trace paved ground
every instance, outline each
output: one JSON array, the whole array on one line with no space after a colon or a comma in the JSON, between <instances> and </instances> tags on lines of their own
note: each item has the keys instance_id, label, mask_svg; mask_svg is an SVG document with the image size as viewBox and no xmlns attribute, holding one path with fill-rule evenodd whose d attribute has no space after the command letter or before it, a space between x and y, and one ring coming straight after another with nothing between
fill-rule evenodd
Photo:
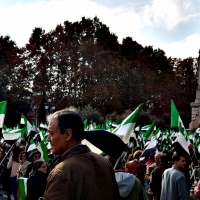
<instances>
[{"instance_id":1,"label":"paved ground","mask_svg":"<svg viewBox=\"0 0 200 200\"><path fill-rule=\"evenodd\" d=\"M0 196L0 200L7 200L7 196L3 190L2 189L2 185L0 183L0 194L3 194L3 196ZM11 194L11 200L14 200L13 196Z\"/></svg>"}]
</instances>

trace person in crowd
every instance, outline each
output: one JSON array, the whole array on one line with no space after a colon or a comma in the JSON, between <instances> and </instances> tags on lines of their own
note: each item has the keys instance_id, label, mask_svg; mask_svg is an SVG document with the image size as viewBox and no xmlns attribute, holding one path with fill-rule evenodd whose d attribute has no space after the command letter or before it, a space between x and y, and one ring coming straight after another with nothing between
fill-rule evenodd
<instances>
[{"instance_id":1,"label":"person in crowd","mask_svg":"<svg viewBox=\"0 0 200 200\"><path fill-rule=\"evenodd\" d=\"M28 161L29 157L29 154L26 152L22 152L20 155L20 165L18 174L18 178L22 177L26 177L26 171L28 166L30 162Z\"/></svg>"},{"instance_id":2,"label":"person in crowd","mask_svg":"<svg viewBox=\"0 0 200 200\"><path fill-rule=\"evenodd\" d=\"M11 168L9 169L8 170L7 165L9 158L9 153L4 151L3 149L4 155L5 158L3 158L4 160L2 162L2 169L3 167L2 176L2 187L3 185L2 189L6 192L7 198L9 200L11 200L11 196L10 196L12 193L11 180L10 178ZM6 146L4 142L3 145L4 143L4 147Z\"/></svg>"},{"instance_id":3,"label":"person in crowd","mask_svg":"<svg viewBox=\"0 0 200 200\"><path fill-rule=\"evenodd\" d=\"M140 162L139 160L140 156L142 153L142 151L140 150L138 150L134 152L133 156L133 160L129 161L125 163L125 172L128 172L135 175L141 182L141 183L144 187L144 179L146 171L146 166L145 164Z\"/></svg>"},{"instance_id":4,"label":"person in crowd","mask_svg":"<svg viewBox=\"0 0 200 200\"><path fill-rule=\"evenodd\" d=\"M148 167L146 169L145 180L147 185L147 189L146 191L148 195L149 199L150 200L154 199L153 198L153 192L152 192L150 187L149 186L151 173L154 168L160 164L160 159L161 153L155 153L154 158L153 160L155 161L151 164L146 166Z\"/></svg>"},{"instance_id":5,"label":"person in crowd","mask_svg":"<svg viewBox=\"0 0 200 200\"><path fill-rule=\"evenodd\" d=\"M1 162L0 169L0 183L2 184L3 188L4 191L5 189L4 183L6 180L5 179L7 178L5 177L7 166L6 168L7 164L7 160L5 159L4 158L5 154L3 150L4 149L0 149L0 164ZM4 195L0 193L0 196L2 196Z\"/></svg>"},{"instance_id":6,"label":"person in crowd","mask_svg":"<svg viewBox=\"0 0 200 200\"><path fill-rule=\"evenodd\" d=\"M199 180L198 176L194 182L194 198L196 198L198 200L200 199L200 178Z\"/></svg>"},{"instance_id":7,"label":"person in crowd","mask_svg":"<svg viewBox=\"0 0 200 200\"><path fill-rule=\"evenodd\" d=\"M35 161L41 159L41 152L36 150L37 151L34 151L30 157L31 159L31 161L28 165L26 170L25 177L28 178L30 174L31 170L32 172L32 167Z\"/></svg>"},{"instance_id":8,"label":"person in crowd","mask_svg":"<svg viewBox=\"0 0 200 200\"><path fill-rule=\"evenodd\" d=\"M160 200L161 187L162 179L162 175L165 170L171 167L172 167L172 165L169 161L168 156L166 153L164 153L160 155L160 164L158 165L152 170L149 181L149 187L152 192L153 196L152 200Z\"/></svg>"},{"instance_id":9,"label":"person in crowd","mask_svg":"<svg viewBox=\"0 0 200 200\"><path fill-rule=\"evenodd\" d=\"M195 167L192 169L191 177L190 175L190 179L193 183L196 179L196 178L200 179L200 171L199 160L197 161L198 165L197 166L193 166Z\"/></svg>"},{"instance_id":10,"label":"person in crowd","mask_svg":"<svg viewBox=\"0 0 200 200\"><path fill-rule=\"evenodd\" d=\"M54 168L50 172L47 181L47 185L44 197L45 200L60 199L66 199L81 200L85 199L90 200L116 200L120 198L119 193L118 185L115 178L114 170L110 162L105 158L93 152L85 145L81 144L84 132L84 124L82 119L74 108L68 108L55 112L47 117L49 135L48 136L48 140L51 144L52 148L52 153L57 156L56 162L53 164Z\"/></svg>"},{"instance_id":11,"label":"person in crowd","mask_svg":"<svg viewBox=\"0 0 200 200\"><path fill-rule=\"evenodd\" d=\"M185 166L186 164L185 157L184 155L180 155L176 153L172 156L173 166L170 168L165 170L162 176L161 194L160 199L163 200L189 200L188 192L186 183L186 179L184 174L182 170Z\"/></svg>"},{"instance_id":12,"label":"person in crowd","mask_svg":"<svg viewBox=\"0 0 200 200\"><path fill-rule=\"evenodd\" d=\"M155 162L155 156L156 152L154 151L152 151L148 157L148 158L145 164L148 166L154 164Z\"/></svg>"},{"instance_id":13,"label":"person in crowd","mask_svg":"<svg viewBox=\"0 0 200 200\"><path fill-rule=\"evenodd\" d=\"M12 157L11 155L7 164L7 168L10 169L11 169L10 177L11 181L12 191L14 199L14 200L18 200L17 191L18 191L17 176L20 165L19 157L21 152L21 150L19 146L15 146L13 150L13 153Z\"/></svg>"},{"instance_id":14,"label":"person in crowd","mask_svg":"<svg viewBox=\"0 0 200 200\"><path fill-rule=\"evenodd\" d=\"M116 172L115 175L119 188L119 192L120 194L121 200L147 200L146 196L145 191L139 179L134 175L129 173L123 172Z\"/></svg>"},{"instance_id":15,"label":"person in crowd","mask_svg":"<svg viewBox=\"0 0 200 200\"><path fill-rule=\"evenodd\" d=\"M179 154L180 156L180 154L184 155L186 164L185 164L184 168L181 168L181 169L185 176L186 180L187 190L189 194L189 192L192 186L193 180L190 179L192 171L191 173L191 171L190 167L191 163L191 159L189 155L184 152L184 151L177 148L175 148L173 152L173 155Z\"/></svg>"},{"instance_id":16,"label":"person in crowd","mask_svg":"<svg viewBox=\"0 0 200 200\"><path fill-rule=\"evenodd\" d=\"M47 166L45 162L46 161L40 160L36 160L33 165L32 167L32 171L31 171L30 175L27 180L27 195L26 200L37 200L41 197L43 197L46 186L47 178Z\"/></svg>"}]
</instances>

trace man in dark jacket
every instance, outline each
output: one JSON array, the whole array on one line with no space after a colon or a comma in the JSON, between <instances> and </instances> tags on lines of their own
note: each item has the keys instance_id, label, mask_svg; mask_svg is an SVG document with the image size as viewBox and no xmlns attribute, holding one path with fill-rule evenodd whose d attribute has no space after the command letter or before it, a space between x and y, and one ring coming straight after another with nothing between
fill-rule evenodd
<instances>
[{"instance_id":1,"label":"man in dark jacket","mask_svg":"<svg viewBox=\"0 0 200 200\"><path fill-rule=\"evenodd\" d=\"M48 132L49 130L48 140L51 144L53 154L59 156L54 164L55 166L49 174L47 181L47 185L46 190L44 197L45 200L81 200L85 199L90 200L117 200L120 198L119 193L119 189L115 178L115 174L112 166L110 162L105 158L97 154L92 152L86 145L81 144L81 140L83 139L84 127L83 121L78 113L72 108L62 110L58 111L52 114L47 118L48 124Z\"/></svg>"},{"instance_id":2,"label":"man in dark jacket","mask_svg":"<svg viewBox=\"0 0 200 200\"><path fill-rule=\"evenodd\" d=\"M159 200L160 198L161 189L162 175L164 171L172 166L172 164L168 162L168 157L166 153L162 153L164 154L161 154L160 159L161 164L154 168L151 173L150 177L150 181L149 186L152 192L153 192L153 196L157 199Z\"/></svg>"}]
</instances>

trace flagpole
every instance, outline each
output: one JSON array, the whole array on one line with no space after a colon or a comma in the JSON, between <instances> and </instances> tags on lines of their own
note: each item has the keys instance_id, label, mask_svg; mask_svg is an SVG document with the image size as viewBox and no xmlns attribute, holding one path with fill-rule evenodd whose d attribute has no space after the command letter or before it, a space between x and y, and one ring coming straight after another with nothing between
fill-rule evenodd
<instances>
[{"instance_id":1,"label":"flagpole","mask_svg":"<svg viewBox=\"0 0 200 200\"><path fill-rule=\"evenodd\" d=\"M17 141L16 142L12 144L12 145L2 160L0 164L0 167L8 155L11 151L14 146L16 145Z\"/></svg>"}]
</instances>

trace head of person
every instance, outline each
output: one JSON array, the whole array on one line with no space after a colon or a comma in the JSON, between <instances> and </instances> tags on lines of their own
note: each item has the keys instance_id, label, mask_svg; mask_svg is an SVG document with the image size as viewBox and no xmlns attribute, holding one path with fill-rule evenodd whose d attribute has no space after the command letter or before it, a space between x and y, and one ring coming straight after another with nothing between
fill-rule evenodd
<instances>
[{"instance_id":1,"label":"head of person","mask_svg":"<svg viewBox=\"0 0 200 200\"><path fill-rule=\"evenodd\" d=\"M155 162L158 166L160 164L160 160L161 154L160 153L156 153L154 157L155 161Z\"/></svg>"},{"instance_id":2,"label":"head of person","mask_svg":"<svg viewBox=\"0 0 200 200\"><path fill-rule=\"evenodd\" d=\"M32 155L31 155L33 163L34 162L38 160L41 159L41 152L40 151L36 151L35 152L34 151Z\"/></svg>"},{"instance_id":3,"label":"head of person","mask_svg":"<svg viewBox=\"0 0 200 200\"><path fill-rule=\"evenodd\" d=\"M136 151L135 151L133 155L133 159L135 159L139 160L140 157L142 153L142 150L138 150Z\"/></svg>"},{"instance_id":4,"label":"head of person","mask_svg":"<svg viewBox=\"0 0 200 200\"><path fill-rule=\"evenodd\" d=\"M56 112L52 114L47 117L48 129L49 132L48 139L51 145L51 150L53 154L57 155L61 155L69 149L76 145L80 144L83 138L84 129L84 125L83 121L81 117L74 108L68 108Z\"/></svg>"},{"instance_id":5,"label":"head of person","mask_svg":"<svg viewBox=\"0 0 200 200\"><path fill-rule=\"evenodd\" d=\"M170 161L169 160L167 153L162 153L160 157L160 161L162 164L166 164Z\"/></svg>"},{"instance_id":6,"label":"head of person","mask_svg":"<svg viewBox=\"0 0 200 200\"><path fill-rule=\"evenodd\" d=\"M13 156L12 156L14 161L17 162L19 162L19 157L21 153L21 150L19 146L15 146L13 149Z\"/></svg>"},{"instance_id":7,"label":"head of person","mask_svg":"<svg viewBox=\"0 0 200 200\"><path fill-rule=\"evenodd\" d=\"M36 160L33 165L32 168L32 170L30 174L33 175L37 173L40 173L41 172L45 174L47 173L47 167L46 162L40 159L38 160Z\"/></svg>"},{"instance_id":8,"label":"head of person","mask_svg":"<svg viewBox=\"0 0 200 200\"><path fill-rule=\"evenodd\" d=\"M184 168L186 164L185 156L181 154L174 153L172 159L174 166L178 167L179 168Z\"/></svg>"},{"instance_id":9,"label":"head of person","mask_svg":"<svg viewBox=\"0 0 200 200\"><path fill-rule=\"evenodd\" d=\"M21 152L20 157L20 161L24 162L29 159L29 157L28 152Z\"/></svg>"}]
</instances>

